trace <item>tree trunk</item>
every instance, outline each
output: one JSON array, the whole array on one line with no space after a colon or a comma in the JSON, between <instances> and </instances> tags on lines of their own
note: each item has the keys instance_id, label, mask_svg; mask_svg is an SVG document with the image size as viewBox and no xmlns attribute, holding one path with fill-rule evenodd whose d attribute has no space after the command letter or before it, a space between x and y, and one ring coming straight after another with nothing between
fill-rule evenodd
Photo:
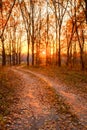
<instances>
[{"instance_id":1,"label":"tree trunk","mask_svg":"<svg viewBox=\"0 0 87 130\"><path fill-rule=\"evenodd\" d=\"M31 5L32 17L32 67L34 64L34 4L31 0Z\"/></svg>"},{"instance_id":2,"label":"tree trunk","mask_svg":"<svg viewBox=\"0 0 87 130\"><path fill-rule=\"evenodd\" d=\"M69 63L69 46L67 49L67 60L66 64L68 67Z\"/></svg>"},{"instance_id":3,"label":"tree trunk","mask_svg":"<svg viewBox=\"0 0 87 130\"><path fill-rule=\"evenodd\" d=\"M2 66L5 66L6 64L6 56L5 52L4 41L2 39Z\"/></svg>"},{"instance_id":4,"label":"tree trunk","mask_svg":"<svg viewBox=\"0 0 87 130\"><path fill-rule=\"evenodd\" d=\"M28 47L27 54L27 66L29 66L29 48L30 40L28 36L27 37L27 43Z\"/></svg>"},{"instance_id":5,"label":"tree trunk","mask_svg":"<svg viewBox=\"0 0 87 130\"><path fill-rule=\"evenodd\" d=\"M59 68L61 65L61 48L60 41L61 31L61 27L59 27L59 43L58 56L58 62Z\"/></svg>"},{"instance_id":6,"label":"tree trunk","mask_svg":"<svg viewBox=\"0 0 87 130\"><path fill-rule=\"evenodd\" d=\"M81 69L84 70L85 66L83 58L83 49L80 49L80 53L81 65Z\"/></svg>"},{"instance_id":7,"label":"tree trunk","mask_svg":"<svg viewBox=\"0 0 87 130\"><path fill-rule=\"evenodd\" d=\"M48 8L48 1L47 4L47 35L46 48L46 67L48 64L48 36L49 28L49 24L48 21L49 23L49 19Z\"/></svg>"}]
</instances>

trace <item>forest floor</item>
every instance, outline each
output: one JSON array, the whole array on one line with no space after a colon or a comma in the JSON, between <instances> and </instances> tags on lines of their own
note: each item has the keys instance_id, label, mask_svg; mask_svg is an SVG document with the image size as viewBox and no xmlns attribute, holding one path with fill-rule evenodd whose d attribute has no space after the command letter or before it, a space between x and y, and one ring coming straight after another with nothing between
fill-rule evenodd
<instances>
[{"instance_id":1,"label":"forest floor","mask_svg":"<svg viewBox=\"0 0 87 130\"><path fill-rule=\"evenodd\" d=\"M0 67L0 130L86 130L87 128L87 101L87 77L86 79L87 73L85 72L79 72L77 73L73 71L71 75L71 71L57 70L56 66L55 68L39 67L28 67L30 68L24 67L10 67L12 68L6 67L4 68Z\"/></svg>"}]
</instances>

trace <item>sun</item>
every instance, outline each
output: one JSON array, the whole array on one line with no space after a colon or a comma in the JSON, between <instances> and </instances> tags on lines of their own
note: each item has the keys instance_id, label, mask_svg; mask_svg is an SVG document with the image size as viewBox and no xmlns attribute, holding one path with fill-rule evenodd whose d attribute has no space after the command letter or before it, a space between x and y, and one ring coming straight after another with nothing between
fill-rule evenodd
<instances>
[{"instance_id":1,"label":"sun","mask_svg":"<svg viewBox=\"0 0 87 130\"><path fill-rule=\"evenodd\" d=\"M22 49L22 53L27 54L27 46L23 46Z\"/></svg>"},{"instance_id":2,"label":"sun","mask_svg":"<svg viewBox=\"0 0 87 130\"><path fill-rule=\"evenodd\" d=\"M45 55L46 53L45 49L43 52L42 50L42 54Z\"/></svg>"}]
</instances>

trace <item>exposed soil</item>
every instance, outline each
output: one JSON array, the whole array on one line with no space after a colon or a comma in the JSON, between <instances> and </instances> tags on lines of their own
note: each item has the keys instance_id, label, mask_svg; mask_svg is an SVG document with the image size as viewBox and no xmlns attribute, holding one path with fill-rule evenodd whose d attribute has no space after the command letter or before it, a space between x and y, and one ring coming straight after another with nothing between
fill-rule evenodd
<instances>
[{"instance_id":1,"label":"exposed soil","mask_svg":"<svg viewBox=\"0 0 87 130\"><path fill-rule=\"evenodd\" d=\"M55 77L51 77L47 75L46 76L46 72L45 75L39 72L39 73L33 71L27 70L26 71L31 73L37 76L42 79L46 82L52 87L55 88L56 92L63 97L65 103L69 105L70 107L70 111L72 111L76 116L77 114L77 116L83 125L85 125L87 129L87 94L84 93L84 94L80 92L79 94L77 90L76 92L76 88L73 88L69 89L69 87L68 87L64 84L63 83L61 84L58 79L58 77L54 78Z\"/></svg>"},{"instance_id":2,"label":"exposed soil","mask_svg":"<svg viewBox=\"0 0 87 130\"><path fill-rule=\"evenodd\" d=\"M2 114L5 121L5 122L2 126L1 119L0 122L0 130L85 130L87 129L86 124L86 122L84 122L81 120L79 120L77 116L79 112L75 113L74 114L74 103L77 102L77 95L75 98L75 95L71 95L69 92L67 93L64 91L65 89L66 88L57 84L59 83L53 80L48 77L42 75L37 73L28 71L28 70L16 68L10 68L8 69L7 78L9 74L8 82L8 85L12 86L13 90L14 90L13 93L11 101L11 105L9 105L9 113L5 114L6 115ZM70 98L73 99L71 103L68 102L70 102ZM72 107L73 108L73 111L71 111L71 109ZM86 104L84 103L82 102L82 105ZM9 83L9 80L10 81L12 82ZM65 96L65 101L64 99ZM79 106L79 101L78 104ZM84 108L86 107L85 105Z\"/></svg>"},{"instance_id":3,"label":"exposed soil","mask_svg":"<svg viewBox=\"0 0 87 130\"><path fill-rule=\"evenodd\" d=\"M35 72L33 72L29 70L27 71L39 77L45 81L56 90L58 94L59 94L64 98L66 103L70 106L72 112L74 112L82 123L87 127L87 96L85 99L86 94L85 96L83 95L82 97L82 93L80 96L79 92L78 94L75 89L68 89L68 87L62 84L61 83L60 85L58 80L53 78L54 77L49 77L45 75L45 76L39 73L39 74Z\"/></svg>"}]
</instances>

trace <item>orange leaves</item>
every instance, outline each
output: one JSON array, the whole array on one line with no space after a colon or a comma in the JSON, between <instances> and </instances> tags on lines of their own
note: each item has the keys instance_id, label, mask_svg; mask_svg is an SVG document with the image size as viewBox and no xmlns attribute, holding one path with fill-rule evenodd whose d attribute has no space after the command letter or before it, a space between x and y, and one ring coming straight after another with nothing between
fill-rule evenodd
<instances>
[{"instance_id":1,"label":"orange leaves","mask_svg":"<svg viewBox=\"0 0 87 130\"><path fill-rule=\"evenodd\" d=\"M0 28L1 30L4 26L6 22L6 20L5 19L1 19L0 17Z\"/></svg>"},{"instance_id":2,"label":"orange leaves","mask_svg":"<svg viewBox=\"0 0 87 130\"><path fill-rule=\"evenodd\" d=\"M8 1L9 0L5 1L2 3L3 9L4 11L8 11L10 7L10 2Z\"/></svg>"}]
</instances>

